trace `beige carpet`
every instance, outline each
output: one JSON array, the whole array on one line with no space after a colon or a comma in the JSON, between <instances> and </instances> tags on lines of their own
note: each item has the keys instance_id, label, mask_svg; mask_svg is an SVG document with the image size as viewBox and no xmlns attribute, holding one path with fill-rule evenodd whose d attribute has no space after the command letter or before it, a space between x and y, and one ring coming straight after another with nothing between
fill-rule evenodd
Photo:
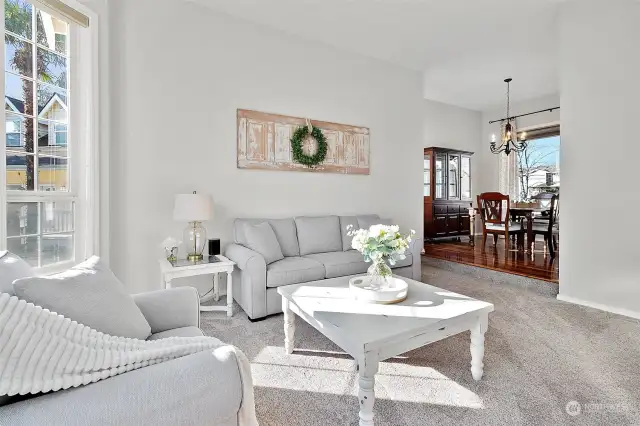
<instances>
[{"instance_id":1,"label":"beige carpet","mask_svg":"<svg viewBox=\"0 0 640 426\"><path fill-rule=\"evenodd\" d=\"M560 302L533 292L452 272L425 266L422 281L447 289L494 303L496 310L490 317L489 330L486 335L485 376L481 382L474 382L470 373L469 333L460 334L382 363L376 379L376 425L640 425L640 321ZM251 324L244 313L236 306L236 315L229 320L218 313L203 313L202 324L204 332L240 347L252 362L258 415L262 426L309 426L358 425L357 376L352 359L319 333L301 321L297 321L296 352L288 356L283 349L283 321L281 315ZM566 406L571 401L580 402L580 415L567 415Z\"/></svg>"}]
</instances>

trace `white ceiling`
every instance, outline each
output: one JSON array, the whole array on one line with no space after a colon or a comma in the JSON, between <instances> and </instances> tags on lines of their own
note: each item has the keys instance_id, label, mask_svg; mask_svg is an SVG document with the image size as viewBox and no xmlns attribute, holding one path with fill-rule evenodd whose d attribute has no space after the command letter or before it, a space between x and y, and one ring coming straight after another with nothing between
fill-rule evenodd
<instances>
[{"instance_id":1,"label":"white ceiling","mask_svg":"<svg viewBox=\"0 0 640 426\"><path fill-rule=\"evenodd\" d=\"M424 72L425 98L478 110L490 109L505 103L504 77L512 77L512 99L519 101L557 92L555 49L555 21L559 0L196 0L229 14L273 27L297 35Z\"/></svg>"}]
</instances>

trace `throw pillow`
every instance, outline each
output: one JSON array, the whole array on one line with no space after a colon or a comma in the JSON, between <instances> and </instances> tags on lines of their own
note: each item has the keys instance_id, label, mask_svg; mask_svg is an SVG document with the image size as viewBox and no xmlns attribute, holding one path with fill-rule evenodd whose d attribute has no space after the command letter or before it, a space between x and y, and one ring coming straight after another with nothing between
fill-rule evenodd
<instances>
[{"instance_id":1,"label":"throw pillow","mask_svg":"<svg viewBox=\"0 0 640 426\"><path fill-rule=\"evenodd\" d=\"M114 336L134 338L144 340L151 334L150 326L131 296L126 291L123 285L99 257L95 256L63 273L44 277L30 277L16 280L13 285L15 293L18 297L104 333Z\"/></svg>"},{"instance_id":2,"label":"throw pillow","mask_svg":"<svg viewBox=\"0 0 640 426\"><path fill-rule=\"evenodd\" d=\"M300 256L300 251L297 234L296 226L293 218L287 218L285 219L270 219L268 221L272 228L280 245L282 252L285 257Z\"/></svg>"},{"instance_id":3,"label":"throw pillow","mask_svg":"<svg viewBox=\"0 0 640 426\"><path fill-rule=\"evenodd\" d=\"M34 276L35 273L32 267L22 259L14 254L7 251L0 252L0 292L14 295L13 283L16 279Z\"/></svg>"},{"instance_id":4,"label":"throw pillow","mask_svg":"<svg viewBox=\"0 0 640 426\"><path fill-rule=\"evenodd\" d=\"M270 224L267 221L256 225L245 224L245 236L248 247L253 250L261 254L264 258L267 264L275 262L284 258L281 248L274 231Z\"/></svg>"}]
</instances>

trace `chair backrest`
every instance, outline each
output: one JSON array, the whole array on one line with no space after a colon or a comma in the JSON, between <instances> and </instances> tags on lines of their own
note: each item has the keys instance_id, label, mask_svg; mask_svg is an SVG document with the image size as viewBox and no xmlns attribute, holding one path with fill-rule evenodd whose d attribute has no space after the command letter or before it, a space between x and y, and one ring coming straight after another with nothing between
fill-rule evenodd
<instances>
[{"instance_id":1,"label":"chair backrest","mask_svg":"<svg viewBox=\"0 0 640 426\"><path fill-rule=\"evenodd\" d=\"M555 194L546 192L544 193L540 193L535 195L531 197L532 200L536 200L541 208L546 208L550 206L551 200Z\"/></svg>"},{"instance_id":2,"label":"chair backrest","mask_svg":"<svg viewBox=\"0 0 640 426\"><path fill-rule=\"evenodd\" d=\"M552 229L557 222L558 218L559 204L559 196L556 194L551 194L553 195L551 199L550 208L550 212L549 227L548 229L551 234L552 230Z\"/></svg>"},{"instance_id":3,"label":"chair backrest","mask_svg":"<svg viewBox=\"0 0 640 426\"><path fill-rule=\"evenodd\" d=\"M491 224L499 224L507 226L509 216L510 204L510 200L509 195L502 194L498 192L486 192L488 193L483 193L477 196L477 201L481 214L481 218L484 224L488 223Z\"/></svg>"},{"instance_id":4,"label":"chair backrest","mask_svg":"<svg viewBox=\"0 0 640 426\"><path fill-rule=\"evenodd\" d=\"M551 232L553 227L557 222L558 216L559 197L558 194L552 193L540 193L531 198L542 201L548 201L549 213L549 220L548 231ZM547 207L546 205L543 207Z\"/></svg>"}]
</instances>

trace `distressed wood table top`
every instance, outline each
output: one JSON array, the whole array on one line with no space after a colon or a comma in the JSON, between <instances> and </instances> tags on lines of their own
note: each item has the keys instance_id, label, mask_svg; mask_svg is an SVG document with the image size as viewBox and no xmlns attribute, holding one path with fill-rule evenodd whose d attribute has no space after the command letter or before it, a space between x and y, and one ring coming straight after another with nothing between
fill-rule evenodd
<instances>
[{"instance_id":1,"label":"distressed wood table top","mask_svg":"<svg viewBox=\"0 0 640 426\"><path fill-rule=\"evenodd\" d=\"M409 292L406 300L397 304L389 305L368 304L354 300L348 287L349 276L277 288L283 299L285 349L287 353L294 353L296 314L356 359L358 371L359 426L374 426L375 376L379 367L379 362L462 332L470 331L471 374L475 380L481 380L484 369L484 335L488 326L488 315L495 307L491 304L403 277L409 285Z\"/></svg>"},{"instance_id":2,"label":"distressed wood table top","mask_svg":"<svg viewBox=\"0 0 640 426\"><path fill-rule=\"evenodd\" d=\"M368 304L354 300L348 287L348 282L351 277L340 277L332 279L282 287L278 287L278 292L298 309L293 310L317 328L322 333L355 357L360 352L383 346L403 338L408 338L425 330L438 330L443 324L475 319L478 315L491 313L494 308L493 304L468 297L413 280L404 278L410 286L407 299L401 303L388 305Z\"/></svg>"}]
</instances>

